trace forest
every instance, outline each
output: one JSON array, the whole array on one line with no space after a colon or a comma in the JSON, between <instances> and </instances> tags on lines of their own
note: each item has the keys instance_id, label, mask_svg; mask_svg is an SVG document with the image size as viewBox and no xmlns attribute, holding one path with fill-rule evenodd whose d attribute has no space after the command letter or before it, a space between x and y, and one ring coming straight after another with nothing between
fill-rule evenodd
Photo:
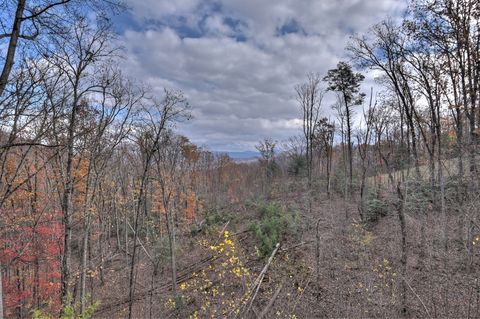
<instances>
[{"instance_id":1,"label":"forest","mask_svg":"<svg viewBox=\"0 0 480 319\"><path fill-rule=\"evenodd\" d=\"M309 70L302 82L289 85L298 121L298 134L283 141L268 135L254 145L259 157L244 162L194 142L177 128L195 122L195 101L178 87L156 88L122 70L126 52L118 40L115 16L131 9L125 3L115 0L2 0L0 10L0 318L355 318L480 318L480 188L480 2L473 0L409 0L403 17L387 17L368 27L368 31L351 35L343 55L327 70Z\"/></svg>"}]
</instances>

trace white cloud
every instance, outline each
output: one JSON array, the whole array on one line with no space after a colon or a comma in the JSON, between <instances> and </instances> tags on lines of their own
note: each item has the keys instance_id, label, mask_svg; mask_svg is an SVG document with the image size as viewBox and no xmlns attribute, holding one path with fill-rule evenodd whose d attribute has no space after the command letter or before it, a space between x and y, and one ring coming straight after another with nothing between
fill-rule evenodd
<instances>
[{"instance_id":1,"label":"white cloud","mask_svg":"<svg viewBox=\"0 0 480 319\"><path fill-rule=\"evenodd\" d=\"M253 145L264 136L280 140L297 133L301 123L301 115L294 96L294 86L304 80L306 73L311 71L323 74L345 56L344 48L352 32L364 32L368 27L389 15L396 16L405 5L403 0L346 0L330 1L308 0L280 0L272 1L244 0L199 1L195 0L169 1L132 1L133 13L137 21L157 21L157 24L146 24L145 30L139 31L128 30L121 37L127 50L126 70L160 91L163 86L179 88L183 90L194 108L194 120L179 128L196 143L203 144L213 149L228 150L253 149ZM329 97L322 112L327 116L332 114Z\"/></svg>"},{"instance_id":2,"label":"white cloud","mask_svg":"<svg viewBox=\"0 0 480 319\"><path fill-rule=\"evenodd\" d=\"M173 1L163 0L143 0L139 1L137 0L127 1L129 6L133 11L134 15L140 19L161 19L169 15L183 15L192 13L200 3L200 0L177 0Z\"/></svg>"},{"instance_id":3,"label":"white cloud","mask_svg":"<svg viewBox=\"0 0 480 319\"><path fill-rule=\"evenodd\" d=\"M223 15L217 14L213 14L215 15L208 16L205 20L203 25L205 29L207 37L208 36L231 36L235 34L234 30L227 24L224 22L225 18Z\"/></svg>"}]
</instances>

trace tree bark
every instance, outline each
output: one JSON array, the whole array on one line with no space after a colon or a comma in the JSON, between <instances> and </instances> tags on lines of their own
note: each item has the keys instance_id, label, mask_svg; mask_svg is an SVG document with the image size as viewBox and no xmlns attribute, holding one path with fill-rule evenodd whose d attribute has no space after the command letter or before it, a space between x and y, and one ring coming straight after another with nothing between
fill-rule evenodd
<instances>
[{"instance_id":1,"label":"tree bark","mask_svg":"<svg viewBox=\"0 0 480 319\"><path fill-rule=\"evenodd\" d=\"M3 300L3 275L2 277L3 271L3 267L0 263L0 319L3 319L4 317Z\"/></svg>"},{"instance_id":2,"label":"tree bark","mask_svg":"<svg viewBox=\"0 0 480 319\"><path fill-rule=\"evenodd\" d=\"M17 7L8 46L7 53L2 72L0 75L0 96L2 96L8 82L8 78L11 72L14 63L15 55L18 43L20 36L23 13L25 8L26 0L18 0Z\"/></svg>"},{"instance_id":3,"label":"tree bark","mask_svg":"<svg viewBox=\"0 0 480 319\"><path fill-rule=\"evenodd\" d=\"M69 286L70 281L71 253L72 227L72 212L73 214L71 199L73 192L74 177L73 176L73 165L75 130L78 107L78 98L77 93L78 83L75 84L74 91L74 97L68 129L67 146L67 164L65 174L66 181L64 187L64 192L62 201L64 234L64 241L62 259L61 288L61 296L62 302L66 305L68 304Z\"/></svg>"}]
</instances>

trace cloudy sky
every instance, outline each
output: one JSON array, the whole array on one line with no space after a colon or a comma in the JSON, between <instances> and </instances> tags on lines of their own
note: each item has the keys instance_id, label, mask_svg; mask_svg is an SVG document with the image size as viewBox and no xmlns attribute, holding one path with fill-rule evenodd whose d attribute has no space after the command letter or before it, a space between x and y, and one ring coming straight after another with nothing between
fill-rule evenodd
<instances>
[{"instance_id":1,"label":"cloudy sky","mask_svg":"<svg viewBox=\"0 0 480 319\"><path fill-rule=\"evenodd\" d=\"M195 143L216 151L237 151L254 150L254 146L261 138L270 137L280 141L299 133L301 113L295 98L294 86L304 81L308 71L324 74L340 60L347 59L344 48L352 34L365 32L371 25L388 17L399 17L405 8L405 0L202 0L127 0L132 10L118 18L117 26L127 52L124 68L132 75L148 83L151 87L160 92L164 87L182 89L192 106L194 119L186 124L182 124L177 128ZM327 102L323 110L325 116L334 116Z\"/></svg>"}]
</instances>

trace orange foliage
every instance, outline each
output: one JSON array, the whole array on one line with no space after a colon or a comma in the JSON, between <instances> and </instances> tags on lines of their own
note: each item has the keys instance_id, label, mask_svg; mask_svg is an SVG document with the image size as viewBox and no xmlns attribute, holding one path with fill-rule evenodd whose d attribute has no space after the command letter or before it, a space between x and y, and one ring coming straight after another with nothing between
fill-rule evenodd
<instances>
[{"instance_id":1,"label":"orange foliage","mask_svg":"<svg viewBox=\"0 0 480 319\"><path fill-rule=\"evenodd\" d=\"M192 220L195 218L196 211L197 207L197 200L198 202L196 195L193 191L189 191L186 195L186 202L185 215L187 219Z\"/></svg>"},{"instance_id":2,"label":"orange foliage","mask_svg":"<svg viewBox=\"0 0 480 319\"><path fill-rule=\"evenodd\" d=\"M199 160L200 156L200 154L197 146L193 144L188 143L183 145L182 146L182 154L187 161L193 163L197 162Z\"/></svg>"},{"instance_id":3,"label":"orange foliage","mask_svg":"<svg viewBox=\"0 0 480 319\"><path fill-rule=\"evenodd\" d=\"M73 161L73 177L74 183L73 202L75 207L82 207L86 204L85 201L85 195L87 187L87 177L89 165L89 160L84 158L76 156Z\"/></svg>"}]
</instances>

